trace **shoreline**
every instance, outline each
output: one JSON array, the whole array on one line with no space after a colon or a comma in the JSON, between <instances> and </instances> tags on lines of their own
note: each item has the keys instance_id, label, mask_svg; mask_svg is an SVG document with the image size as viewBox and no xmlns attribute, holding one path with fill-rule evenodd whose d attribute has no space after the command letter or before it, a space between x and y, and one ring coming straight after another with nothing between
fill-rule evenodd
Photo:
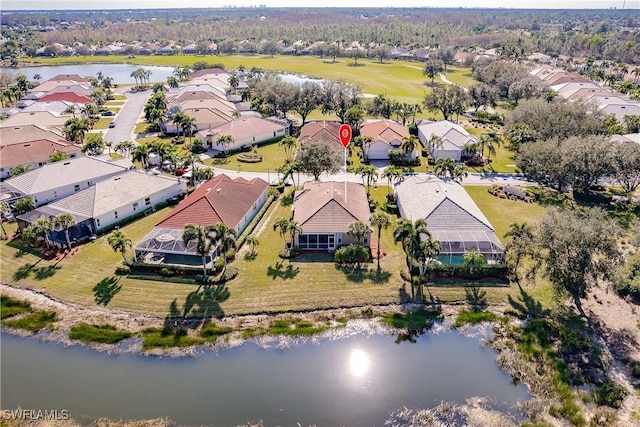
<instances>
[{"instance_id":1,"label":"shoreline","mask_svg":"<svg viewBox=\"0 0 640 427\"><path fill-rule=\"evenodd\" d=\"M162 317L135 313L124 310L95 306L90 306L64 301L49 295L45 291L12 285L2 282L0 286L0 294L16 299L29 302L34 309L41 310L55 311L59 316L54 330L45 330L35 333L3 326L3 332L16 336L31 337L68 346L77 345L97 351L111 353L130 352L145 356L160 356L181 357L194 356L203 351L218 351L239 346L251 340L264 347L285 348L300 342L324 337L347 336L362 333L398 333L396 329L385 325L380 322L381 317L387 314L413 310L424 306L420 304L403 304L371 305L290 312L235 315L216 320L215 325L232 328L232 333L213 342L187 347L159 347L145 350L142 346L142 339L138 336L127 339L115 344L88 343L70 339L68 334L71 327L80 323L109 324L136 334L147 328L162 328L166 319ZM256 328L267 328L271 321L283 319L288 320L292 318L317 323L330 321L332 326L326 331L309 337L296 337L280 335L262 335L251 338L243 338L243 332ZM448 328L453 323L452 319L467 305L464 304L441 305L443 322ZM334 319L345 319L352 323L358 323L353 327L347 327ZM491 311L501 314L505 306L493 306Z\"/></svg>"}]
</instances>

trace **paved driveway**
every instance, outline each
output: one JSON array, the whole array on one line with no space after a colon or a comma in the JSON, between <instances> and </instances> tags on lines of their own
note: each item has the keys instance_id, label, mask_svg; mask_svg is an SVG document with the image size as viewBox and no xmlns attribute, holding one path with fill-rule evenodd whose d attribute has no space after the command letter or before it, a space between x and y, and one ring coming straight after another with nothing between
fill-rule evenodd
<instances>
[{"instance_id":1,"label":"paved driveway","mask_svg":"<svg viewBox=\"0 0 640 427\"><path fill-rule=\"evenodd\" d=\"M135 142L134 129L142 113L145 103L152 93L150 90L143 92L130 92L128 87L125 91L116 91L127 95L128 99L120 111L114 119L116 127L107 129L104 138L106 142L110 142L114 144L127 140Z\"/></svg>"}]
</instances>

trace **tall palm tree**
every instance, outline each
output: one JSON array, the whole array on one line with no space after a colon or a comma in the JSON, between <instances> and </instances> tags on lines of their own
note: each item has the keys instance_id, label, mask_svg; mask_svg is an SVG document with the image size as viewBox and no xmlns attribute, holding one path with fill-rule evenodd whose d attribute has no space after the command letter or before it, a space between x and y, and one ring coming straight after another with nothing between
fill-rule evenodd
<instances>
[{"instance_id":1,"label":"tall palm tree","mask_svg":"<svg viewBox=\"0 0 640 427\"><path fill-rule=\"evenodd\" d=\"M124 265L127 265L126 253L127 249L132 247L132 243L131 239L127 238L126 234L120 230L115 230L108 236L107 241L111 248L116 252L120 252L123 258Z\"/></svg>"},{"instance_id":2,"label":"tall palm tree","mask_svg":"<svg viewBox=\"0 0 640 427\"><path fill-rule=\"evenodd\" d=\"M23 230L23 235L25 235L27 239L32 235L33 239L37 239L38 236L42 236L45 243L46 248L49 249L50 245L49 233L53 230L53 223L49 218L43 215L36 220L31 224Z\"/></svg>"},{"instance_id":3,"label":"tall palm tree","mask_svg":"<svg viewBox=\"0 0 640 427\"><path fill-rule=\"evenodd\" d=\"M296 235L303 233L303 229L302 228L297 221L291 220L290 220L287 226L287 230L290 236L291 240L291 246L294 247L295 245L295 239Z\"/></svg>"},{"instance_id":4,"label":"tall palm tree","mask_svg":"<svg viewBox=\"0 0 640 427\"><path fill-rule=\"evenodd\" d=\"M365 185L367 189L367 195L370 195L370 187L373 183L377 182L378 176L378 171L376 167L371 165L361 165L357 168L356 173L362 177L363 181L363 185Z\"/></svg>"},{"instance_id":5,"label":"tall palm tree","mask_svg":"<svg viewBox=\"0 0 640 427\"><path fill-rule=\"evenodd\" d=\"M394 240L396 243L400 242L405 253L409 270L411 285L411 292L412 299L415 298L415 290L413 280L413 264L416 256L420 249L420 243L423 238L427 239L432 237L427 227L426 219L421 218L413 222L410 220L405 218L401 218L397 220L393 233Z\"/></svg>"},{"instance_id":6,"label":"tall palm tree","mask_svg":"<svg viewBox=\"0 0 640 427\"><path fill-rule=\"evenodd\" d=\"M464 166L459 164L456 164L451 173L451 178L455 181L459 183L461 183L463 178L467 177L468 176L468 172Z\"/></svg>"},{"instance_id":7,"label":"tall palm tree","mask_svg":"<svg viewBox=\"0 0 640 427\"><path fill-rule=\"evenodd\" d=\"M256 253L255 246L259 246L260 242L259 242L258 238L251 234L252 235L248 235L245 239L245 243L251 246L251 255L255 255Z\"/></svg>"},{"instance_id":8,"label":"tall palm tree","mask_svg":"<svg viewBox=\"0 0 640 427\"><path fill-rule=\"evenodd\" d=\"M395 184L401 182L404 177L404 173L401 168L393 167L389 166L384 169L381 176L388 180L388 192L391 193L392 183Z\"/></svg>"},{"instance_id":9,"label":"tall palm tree","mask_svg":"<svg viewBox=\"0 0 640 427\"><path fill-rule=\"evenodd\" d=\"M69 229L77 224L76 220L71 214L67 213L62 213L57 215L54 219L54 225L60 228L64 231L66 240L67 246L70 251L71 245L69 233Z\"/></svg>"},{"instance_id":10,"label":"tall palm tree","mask_svg":"<svg viewBox=\"0 0 640 427\"><path fill-rule=\"evenodd\" d=\"M223 146L225 154L228 154L229 148L235 141L235 139L230 135L222 135L217 139L216 144L217 145Z\"/></svg>"},{"instance_id":11,"label":"tall palm tree","mask_svg":"<svg viewBox=\"0 0 640 427\"><path fill-rule=\"evenodd\" d=\"M76 106L75 104L71 104L67 106L63 112L63 114L72 114L74 118L75 116L76 110Z\"/></svg>"},{"instance_id":12,"label":"tall palm tree","mask_svg":"<svg viewBox=\"0 0 640 427\"><path fill-rule=\"evenodd\" d=\"M452 176L454 172L456 165L453 159L447 157L445 158L441 158L436 161L435 166L435 172L436 176L440 178L444 178L448 175Z\"/></svg>"},{"instance_id":13,"label":"tall palm tree","mask_svg":"<svg viewBox=\"0 0 640 427\"><path fill-rule=\"evenodd\" d=\"M279 217L281 218L276 219L273 225L273 231L278 230L280 235L283 239L285 246L285 250L286 248L286 238L290 220L284 217Z\"/></svg>"},{"instance_id":14,"label":"tall palm tree","mask_svg":"<svg viewBox=\"0 0 640 427\"><path fill-rule=\"evenodd\" d=\"M234 93L235 93L239 85L240 81L237 75L233 74L228 78L228 83L230 87L231 87Z\"/></svg>"},{"instance_id":15,"label":"tall palm tree","mask_svg":"<svg viewBox=\"0 0 640 427\"><path fill-rule=\"evenodd\" d=\"M177 88L179 87L179 83L175 76L171 76L167 77L167 83L170 88Z\"/></svg>"},{"instance_id":16,"label":"tall palm tree","mask_svg":"<svg viewBox=\"0 0 640 427\"><path fill-rule=\"evenodd\" d=\"M143 168L148 168L148 160L151 150L148 144L140 144L134 148L131 152L131 156L132 160L140 162Z\"/></svg>"},{"instance_id":17,"label":"tall palm tree","mask_svg":"<svg viewBox=\"0 0 640 427\"><path fill-rule=\"evenodd\" d=\"M441 251L441 244L439 241L429 238L428 239L421 241L417 249L416 258L418 262L420 279L418 289L419 297L421 301L423 298L423 291L422 289L424 281L424 277L426 273L428 264L434 260Z\"/></svg>"},{"instance_id":18,"label":"tall palm tree","mask_svg":"<svg viewBox=\"0 0 640 427\"><path fill-rule=\"evenodd\" d=\"M495 155L496 151L496 147L500 146L502 140L499 134L495 131L491 130L483 133L479 139L479 143L481 147L481 155L484 155L484 148L487 147L488 151L488 159L491 160L491 154Z\"/></svg>"},{"instance_id":19,"label":"tall palm tree","mask_svg":"<svg viewBox=\"0 0 640 427\"><path fill-rule=\"evenodd\" d=\"M292 157L293 151L296 147L297 141L294 137L290 136L286 136L279 141L279 145L284 149L287 162L291 161Z\"/></svg>"},{"instance_id":20,"label":"tall palm tree","mask_svg":"<svg viewBox=\"0 0 640 427\"><path fill-rule=\"evenodd\" d=\"M5 213L6 214L10 213L10 208L7 202L0 202L0 227L4 236L6 237L8 235L4 227L3 221L3 217Z\"/></svg>"},{"instance_id":21,"label":"tall palm tree","mask_svg":"<svg viewBox=\"0 0 640 427\"><path fill-rule=\"evenodd\" d=\"M372 226L376 227L377 233L377 264L378 272L380 269L381 242L381 233L382 229L387 229L391 225L391 221L389 216L383 213L374 213L370 216L369 221Z\"/></svg>"},{"instance_id":22,"label":"tall palm tree","mask_svg":"<svg viewBox=\"0 0 640 427\"><path fill-rule=\"evenodd\" d=\"M193 131L198 129L197 128L197 123L195 122L195 118L192 117L188 115L185 115L182 121L181 126L183 133L191 138L193 135Z\"/></svg>"},{"instance_id":23,"label":"tall palm tree","mask_svg":"<svg viewBox=\"0 0 640 427\"><path fill-rule=\"evenodd\" d=\"M231 249L237 249L237 234L235 230L231 228L228 228L224 222L219 222L214 226L213 231L215 235L215 240L217 245L221 246L221 255L223 258L223 271L226 270L227 262L227 258L226 253Z\"/></svg>"},{"instance_id":24,"label":"tall palm tree","mask_svg":"<svg viewBox=\"0 0 640 427\"><path fill-rule=\"evenodd\" d=\"M410 135L410 136L402 138L401 146L400 147L404 153L406 157L410 157L411 155L418 146L419 142L418 138L414 135Z\"/></svg>"},{"instance_id":25,"label":"tall palm tree","mask_svg":"<svg viewBox=\"0 0 640 427\"><path fill-rule=\"evenodd\" d=\"M129 157L133 148L134 148L133 142L129 141L121 141L114 146L114 151L119 153L125 156L125 157Z\"/></svg>"},{"instance_id":26,"label":"tall palm tree","mask_svg":"<svg viewBox=\"0 0 640 427\"><path fill-rule=\"evenodd\" d=\"M211 226L205 227L201 225L193 224L186 224L183 230L182 239L186 249L191 241L196 240L196 253L202 257L203 275L206 279L207 275L207 264L206 257L211 253L215 243L215 238L214 227Z\"/></svg>"},{"instance_id":27,"label":"tall palm tree","mask_svg":"<svg viewBox=\"0 0 640 427\"><path fill-rule=\"evenodd\" d=\"M429 139L429 144L431 152L432 157L435 157L437 150L443 149L443 145L444 141L441 135L434 134L433 133Z\"/></svg>"},{"instance_id":28,"label":"tall palm tree","mask_svg":"<svg viewBox=\"0 0 640 427\"><path fill-rule=\"evenodd\" d=\"M180 134L179 133L180 128L186 116L182 111L179 111L173 115L172 123L176 126L176 135Z\"/></svg>"},{"instance_id":29,"label":"tall palm tree","mask_svg":"<svg viewBox=\"0 0 640 427\"><path fill-rule=\"evenodd\" d=\"M370 233L370 229L362 220L357 220L352 222L348 225L348 229L347 234L353 237L358 241L358 245L363 245L365 237Z\"/></svg>"}]
</instances>

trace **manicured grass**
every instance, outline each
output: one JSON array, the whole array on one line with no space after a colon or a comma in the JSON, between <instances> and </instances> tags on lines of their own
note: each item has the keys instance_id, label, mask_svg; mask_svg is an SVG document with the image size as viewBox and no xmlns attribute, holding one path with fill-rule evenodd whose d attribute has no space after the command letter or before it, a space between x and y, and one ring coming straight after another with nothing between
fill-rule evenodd
<instances>
[{"instance_id":1,"label":"manicured grass","mask_svg":"<svg viewBox=\"0 0 640 427\"><path fill-rule=\"evenodd\" d=\"M311 56L301 56L277 55L273 57L258 55L247 56L237 55L202 56L188 56L141 56L134 58L119 56L71 58L37 58L40 65L95 63L127 63L143 65L154 65L174 67L178 65L192 65L196 62L223 63L227 69L235 69L242 64L247 69L257 67L267 70L301 74L312 77L346 81L360 85L365 93L376 94L383 93L402 102L421 102L424 92L429 89L425 85L427 79L423 76L421 63L398 61L390 61L382 64L374 60L359 60L361 66L355 67L349 65L354 62L346 58L338 58L335 63L329 58L322 59Z\"/></svg>"},{"instance_id":2,"label":"manicured grass","mask_svg":"<svg viewBox=\"0 0 640 427\"><path fill-rule=\"evenodd\" d=\"M496 153L491 156L491 163L483 167L468 167L469 172L476 172L480 173L484 172L517 173L521 172L515 165L515 152L511 151L507 146L507 142L503 141L500 146L496 147ZM496 127L492 128L488 126L471 124L467 122L464 127L470 134L478 138L485 132L492 129L496 131ZM485 148L484 156L488 156L488 152ZM502 134L499 130L498 134Z\"/></svg>"},{"instance_id":3,"label":"manicured grass","mask_svg":"<svg viewBox=\"0 0 640 427\"><path fill-rule=\"evenodd\" d=\"M124 339L130 338L133 334L131 332L124 330L120 330L111 325L100 325L81 323L80 324L72 326L68 338L88 343L114 344Z\"/></svg>"},{"instance_id":4,"label":"manicured grass","mask_svg":"<svg viewBox=\"0 0 640 427\"><path fill-rule=\"evenodd\" d=\"M473 310L465 311L460 312L456 318L454 325L454 327L458 327L462 326L466 324L475 324L485 322L490 322L495 320L499 317L497 315L491 312L483 311L471 311Z\"/></svg>"},{"instance_id":5,"label":"manicured grass","mask_svg":"<svg viewBox=\"0 0 640 427\"><path fill-rule=\"evenodd\" d=\"M146 122L141 122L137 123L134 129L134 134L146 133L148 128L150 124Z\"/></svg>"},{"instance_id":6,"label":"manicured grass","mask_svg":"<svg viewBox=\"0 0 640 427\"><path fill-rule=\"evenodd\" d=\"M4 295L0 297L0 319L4 319L28 312L32 309L28 302L24 301L17 300Z\"/></svg>"},{"instance_id":7,"label":"manicured grass","mask_svg":"<svg viewBox=\"0 0 640 427\"><path fill-rule=\"evenodd\" d=\"M450 81L460 86L467 88L472 85L480 83L472 77L472 70L469 68L448 68L446 72L444 73L446 78Z\"/></svg>"},{"instance_id":8,"label":"manicured grass","mask_svg":"<svg viewBox=\"0 0 640 427\"><path fill-rule=\"evenodd\" d=\"M114 99L112 101L108 101L109 104L109 102L122 101L126 101L127 99L128 98L124 95L120 94L114 94L112 95Z\"/></svg>"},{"instance_id":9,"label":"manicured grass","mask_svg":"<svg viewBox=\"0 0 640 427\"><path fill-rule=\"evenodd\" d=\"M108 129L108 127L109 123L113 121L115 117L102 117L94 124L93 129L96 130Z\"/></svg>"},{"instance_id":10,"label":"manicured grass","mask_svg":"<svg viewBox=\"0 0 640 427\"><path fill-rule=\"evenodd\" d=\"M488 193L488 186L465 186L464 188L481 210L495 229L497 237L504 242L504 234L508 231L511 224L517 222L526 222L531 225L538 222L545 212L545 208L535 203L528 203L521 201L517 201L506 199L501 199Z\"/></svg>"},{"instance_id":11,"label":"manicured grass","mask_svg":"<svg viewBox=\"0 0 640 427\"><path fill-rule=\"evenodd\" d=\"M238 161L238 156L242 153L238 152L232 154L226 158L212 158L204 161L206 165L227 169L234 171L267 172L268 171L272 173L272 182L278 175L276 169L284 164L286 158L284 149L276 142L258 146L257 151L263 158L262 162L254 163L247 163Z\"/></svg>"},{"instance_id":12,"label":"manicured grass","mask_svg":"<svg viewBox=\"0 0 640 427\"><path fill-rule=\"evenodd\" d=\"M43 329L51 327L52 324L58 320L57 314L55 312L43 311L39 311L30 313L16 319L3 320L3 324L12 328L23 329L35 333Z\"/></svg>"}]
</instances>

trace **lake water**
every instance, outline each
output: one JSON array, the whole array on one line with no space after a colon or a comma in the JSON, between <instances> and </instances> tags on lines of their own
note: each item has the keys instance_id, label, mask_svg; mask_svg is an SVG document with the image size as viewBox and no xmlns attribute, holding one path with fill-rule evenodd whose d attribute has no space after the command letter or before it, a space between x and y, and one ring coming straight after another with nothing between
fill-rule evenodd
<instances>
[{"instance_id":1,"label":"lake water","mask_svg":"<svg viewBox=\"0 0 640 427\"><path fill-rule=\"evenodd\" d=\"M183 425L200 425L233 426L259 420L268 425L382 425L391 412L404 406L423 409L434 407L442 401L464 402L468 397L485 396L495 400L499 409L507 411L518 401L528 400L529 396L524 385L513 385L508 375L499 370L495 362L495 351L480 344L480 339L467 337L454 330L444 330L439 333L427 332L414 342L395 343L396 337L388 335L357 335L341 339L325 339L284 349L264 348L251 343L217 352L205 350L193 358L146 357L124 352L115 356L75 346L71 347L3 334L1 352L2 380L1 394L2 408L68 410L71 417L82 420L104 417L127 420L166 417Z\"/></svg>"},{"instance_id":2,"label":"lake water","mask_svg":"<svg viewBox=\"0 0 640 427\"><path fill-rule=\"evenodd\" d=\"M28 80L32 81L35 74L41 74L40 83L60 74L77 74L88 77L95 76L101 71L103 75L113 78L115 83L135 83L135 79L131 77L131 73L140 67L151 71L150 82L165 82L168 76L172 75L173 67L150 66L146 66L127 64L83 64L81 65L47 66L41 66L14 68L2 68L2 70L16 75L20 73L26 75Z\"/></svg>"}]
</instances>

